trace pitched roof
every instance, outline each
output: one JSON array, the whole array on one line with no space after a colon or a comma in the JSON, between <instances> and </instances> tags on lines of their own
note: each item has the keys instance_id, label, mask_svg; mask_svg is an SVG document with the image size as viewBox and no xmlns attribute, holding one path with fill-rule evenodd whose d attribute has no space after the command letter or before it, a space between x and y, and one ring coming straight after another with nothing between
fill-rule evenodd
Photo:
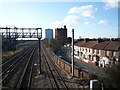
<instances>
[{"instance_id":1,"label":"pitched roof","mask_svg":"<svg viewBox=\"0 0 120 90\"><path fill-rule=\"evenodd\" d=\"M82 47L93 48L96 44L97 46L97 41L89 41L79 46Z\"/></svg>"},{"instance_id":2,"label":"pitched roof","mask_svg":"<svg viewBox=\"0 0 120 90\"><path fill-rule=\"evenodd\" d=\"M110 41L108 45L103 49L108 50L116 50L117 51L120 46L120 41Z\"/></svg>"},{"instance_id":3,"label":"pitched roof","mask_svg":"<svg viewBox=\"0 0 120 90\"><path fill-rule=\"evenodd\" d=\"M85 43L84 41L79 41L74 44L75 46L79 46Z\"/></svg>"},{"instance_id":4,"label":"pitched roof","mask_svg":"<svg viewBox=\"0 0 120 90\"><path fill-rule=\"evenodd\" d=\"M111 50L118 51L118 49L120 46L120 40L116 41L104 41L100 43L99 43L96 41L90 41L86 42L84 41L79 41L74 44L76 46L83 47L96 49L103 50Z\"/></svg>"},{"instance_id":5,"label":"pitched roof","mask_svg":"<svg viewBox=\"0 0 120 90\"><path fill-rule=\"evenodd\" d=\"M95 46L92 48L97 49L103 50L107 45L108 45L110 41L105 41L100 43L99 43Z\"/></svg>"}]
</instances>

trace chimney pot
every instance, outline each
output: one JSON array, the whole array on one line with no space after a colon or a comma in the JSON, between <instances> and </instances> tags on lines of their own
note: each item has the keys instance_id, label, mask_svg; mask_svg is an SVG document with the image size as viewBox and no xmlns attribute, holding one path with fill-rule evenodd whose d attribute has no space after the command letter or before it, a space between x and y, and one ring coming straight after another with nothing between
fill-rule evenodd
<instances>
[{"instance_id":1,"label":"chimney pot","mask_svg":"<svg viewBox=\"0 0 120 90\"><path fill-rule=\"evenodd\" d=\"M66 25L64 25L64 29L66 29Z\"/></svg>"},{"instance_id":2,"label":"chimney pot","mask_svg":"<svg viewBox=\"0 0 120 90\"><path fill-rule=\"evenodd\" d=\"M100 43L104 41L103 39L99 38L97 39L97 43Z\"/></svg>"},{"instance_id":3,"label":"chimney pot","mask_svg":"<svg viewBox=\"0 0 120 90\"><path fill-rule=\"evenodd\" d=\"M89 38L85 38L84 41L84 42L88 42L89 40Z\"/></svg>"}]
</instances>

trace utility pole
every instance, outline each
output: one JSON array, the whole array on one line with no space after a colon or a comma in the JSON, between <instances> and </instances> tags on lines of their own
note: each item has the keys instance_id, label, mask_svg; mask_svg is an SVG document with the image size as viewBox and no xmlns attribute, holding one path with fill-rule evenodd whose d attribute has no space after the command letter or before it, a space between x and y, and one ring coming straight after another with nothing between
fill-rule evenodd
<instances>
[{"instance_id":1,"label":"utility pole","mask_svg":"<svg viewBox=\"0 0 120 90\"><path fill-rule=\"evenodd\" d=\"M74 77L74 29L72 29L72 77Z\"/></svg>"},{"instance_id":2,"label":"utility pole","mask_svg":"<svg viewBox=\"0 0 120 90\"><path fill-rule=\"evenodd\" d=\"M41 38L38 38L39 42L39 63L40 73L38 74L41 74Z\"/></svg>"},{"instance_id":3,"label":"utility pole","mask_svg":"<svg viewBox=\"0 0 120 90\"><path fill-rule=\"evenodd\" d=\"M118 49L119 54L118 59L118 63L120 63L120 46Z\"/></svg>"},{"instance_id":4,"label":"utility pole","mask_svg":"<svg viewBox=\"0 0 120 90\"><path fill-rule=\"evenodd\" d=\"M14 25L15 36L14 41L14 54L17 49L18 44L17 41L17 29Z\"/></svg>"},{"instance_id":5,"label":"utility pole","mask_svg":"<svg viewBox=\"0 0 120 90\"><path fill-rule=\"evenodd\" d=\"M40 70L39 74L41 74L41 43L42 33L42 28L40 33L38 33L38 28L37 30L37 35L39 42L39 68Z\"/></svg>"}]
</instances>

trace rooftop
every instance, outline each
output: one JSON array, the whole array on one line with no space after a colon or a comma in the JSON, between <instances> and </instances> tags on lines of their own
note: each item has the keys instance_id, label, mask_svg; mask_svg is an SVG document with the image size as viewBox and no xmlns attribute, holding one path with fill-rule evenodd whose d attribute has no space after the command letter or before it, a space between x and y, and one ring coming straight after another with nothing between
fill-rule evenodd
<instances>
[{"instance_id":1,"label":"rooftop","mask_svg":"<svg viewBox=\"0 0 120 90\"><path fill-rule=\"evenodd\" d=\"M117 51L120 46L120 41L110 41L108 45L103 49L108 50L113 50Z\"/></svg>"},{"instance_id":2,"label":"rooftop","mask_svg":"<svg viewBox=\"0 0 120 90\"><path fill-rule=\"evenodd\" d=\"M105 50L112 50L117 51L120 46L120 39L115 39L111 38L113 39L79 39L75 44L75 46L83 47L96 49Z\"/></svg>"},{"instance_id":3,"label":"rooftop","mask_svg":"<svg viewBox=\"0 0 120 90\"><path fill-rule=\"evenodd\" d=\"M89 41L87 42L82 45L80 45L80 47L84 47L91 48L95 46L96 44L97 46L97 41Z\"/></svg>"},{"instance_id":4,"label":"rooftop","mask_svg":"<svg viewBox=\"0 0 120 90\"><path fill-rule=\"evenodd\" d=\"M99 49L103 50L109 43L111 41L105 41L100 43L99 42L96 46L92 47L95 49Z\"/></svg>"}]
</instances>

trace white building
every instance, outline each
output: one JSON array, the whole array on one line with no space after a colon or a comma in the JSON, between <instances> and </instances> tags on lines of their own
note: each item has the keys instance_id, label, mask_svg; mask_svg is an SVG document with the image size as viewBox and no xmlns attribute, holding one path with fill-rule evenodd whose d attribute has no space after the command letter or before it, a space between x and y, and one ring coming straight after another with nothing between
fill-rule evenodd
<instances>
[{"instance_id":1,"label":"white building","mask_svg":"<svg viewBox=\"0 0 120 90\"><path fill-rule=\"evenodd\" d=\"M115 39L111 40L113 39L109 40L111 39L108 40L104 39L106 40L102 39L92 39L94 40L89 39L85 39L83 40L84 39L77 41L74 45L74 51L75 55L74 57L85 62L98 66L103 67L110 65L113 65L118 63L118 59L119 55L118 49L120 46L120 39Z\"/></svg>"}]
</instances>

